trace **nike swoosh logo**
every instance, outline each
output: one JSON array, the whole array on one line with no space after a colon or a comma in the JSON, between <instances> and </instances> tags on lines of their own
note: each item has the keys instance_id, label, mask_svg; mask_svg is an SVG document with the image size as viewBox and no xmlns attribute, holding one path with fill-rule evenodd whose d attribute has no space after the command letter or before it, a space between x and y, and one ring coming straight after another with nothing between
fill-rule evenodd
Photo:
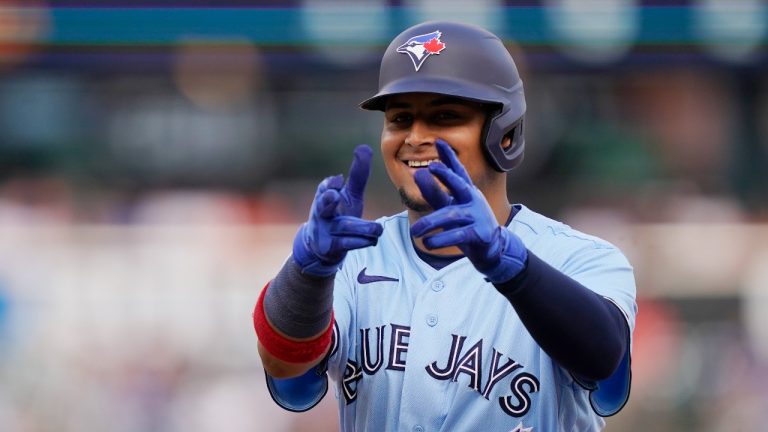
<instances>
[{"instance_id":1,"label":"nike swoosh logo","mask_svg":"<svg viewBox=\"0 0 768 432\"><path fill-rule=\"evenodd\" d=\"M400 279L385 276L373 275L367 275L366 273L367 267L361 270L357 277L358 283L363 284L367 284L377 282L384 282L389 281L396 282Z\"/></svg>"}]
</instances>

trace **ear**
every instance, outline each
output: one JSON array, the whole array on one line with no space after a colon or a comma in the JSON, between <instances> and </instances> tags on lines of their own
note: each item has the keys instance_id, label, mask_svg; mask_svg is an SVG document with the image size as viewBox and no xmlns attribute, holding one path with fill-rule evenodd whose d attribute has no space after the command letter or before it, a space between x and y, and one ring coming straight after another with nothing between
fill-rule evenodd
<instances>
[{"instance_id":1,"label":"ear","mask_svg":"<svg viewBox=\"0 0 768 432\"><path fill-rule=\"evenodd\" d=\"M512 141L510 136L508 134L506 137L505 135L501 143L501 147L505 150L509 149L511 147Z\"/></svg>"}]
</instances>

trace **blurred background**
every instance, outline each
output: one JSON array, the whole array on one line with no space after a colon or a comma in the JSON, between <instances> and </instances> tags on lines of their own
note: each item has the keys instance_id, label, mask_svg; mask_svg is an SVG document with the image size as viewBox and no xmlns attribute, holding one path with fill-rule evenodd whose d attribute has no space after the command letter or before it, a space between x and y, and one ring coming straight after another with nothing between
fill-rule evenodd
<instances>
[{"instance_id":1,"label":"blurred background","mask_svg":"<svg viewBox=\"0 0 768 432\"><path fill-rule=\"evenodd\" d=\"M768 425L768 4L761 0L644 0L435 1L431 0L89 1L0 0L0 432L82 431L337 431L335 400L332 393L312 412L294 415L276 408L266 391L250 315L260 289L287 256L297 224L305 219L315 186L326 175L346 172L355 144L378 145L382 116L356 107L376 90L378 61L389 39L408 26L427 19L448 18L482 25L504 38L525 79L528 105L526 161L510 177L511 199L617 244L636 267L639 310L633 348L633 388L628 406L608 421L608 431L758 431ZM399 201L376 157L365 205L368 218L400 211Z\"/></svg>"}]
</instances>

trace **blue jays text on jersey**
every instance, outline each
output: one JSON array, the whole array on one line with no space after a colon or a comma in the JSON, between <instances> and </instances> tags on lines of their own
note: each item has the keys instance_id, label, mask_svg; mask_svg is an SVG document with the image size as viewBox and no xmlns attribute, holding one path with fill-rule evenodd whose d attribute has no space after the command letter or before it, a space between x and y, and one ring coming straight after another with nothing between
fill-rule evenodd
<instances>
[{"instance_id":1,"label":"blue jays text on jersey","mask_svg":"<svg viewBox=\"0 0 768 432\"><path fill-rule=\"evenodd\" d=\"M498 404L501 410L512 417L521 417L527 413L531 405L531 394L539 390L539 382L535 375L524 371L524 366L493 348L491 358L484 364L483 357L483 339L466 347L467 336L452 334L447 358L441 361L436 360L424 367L428 375L437 380L457 381L461 375L467 375L468 387L477 392L479 396L488 399L495 386L510 374L515 373L509 384L510 395L498 397ZM357 383L366 376L374 375L383 368L388 371L404 371L407 366L406 362L409 345L410 327L396 324L390 324L377 327L360 329L357 355L355 359L348 358L340 385L342 395L347 405L357 400ZM331 352L335 356L338 327L334 327L334 343Z\"/></svg>"},{"instance_id":2,"label":"blue jays text on jersey","mask_svg":"<svg viewBox=\"0 0 768 432\"><path fill-rule=\"evenodd\" d=\"M451 431L471 429L481 423L486 430L510 431L600 430L605 422L591 405L590 392L545 353L527 331L511 305L464 257L439 270L434 269L418 257L411 241L407 213L402 214L380 219L385 229L376 246L350 252L335 279L334 294L335 321L333 343L327 362L327 373L334 382L340 410L340 423L343 431L390 430ZM632 330L636 312L634 278L631 266L618 249L608 243L538 214L517 204L518 212L507 228L520 237L530 251L560 271L613 302L622 310ZM624 361L615 376L629 380ZM626 393L611 397L626 398Z\"/></svg>"}]
</instances>

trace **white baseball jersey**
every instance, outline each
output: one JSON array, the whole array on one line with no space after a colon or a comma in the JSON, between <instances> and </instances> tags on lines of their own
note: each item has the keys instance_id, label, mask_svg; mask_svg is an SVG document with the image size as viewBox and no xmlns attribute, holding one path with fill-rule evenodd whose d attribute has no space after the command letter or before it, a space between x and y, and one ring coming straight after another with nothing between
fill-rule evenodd
<instances>
[{"instance_id":1,"label":"white baseball jersey","mask_svg":"<svg viewBox=\"0 0 768 432\"><path fill-rule=\"evenodd\" d=\"M542 350L523 325L511 304L464 257L437 271L417 256L410 235L406 212L379 220L385 228L376 246L349 252L335 280L334 296L335 332L326 370L335 383L342 431L464 431L475 430L508 432L595 431L605 426L601 415L610 415L622 407L630 389L628 353L618 371L605 382L580 384ZM517 205L519 211L508 226L536 256L581 284L615 303L624 313L631 331L634 327L636 312L634 270L620 251L612 245ZM270 389L278 402L291 399L272 384ZM596 383L600 388L589 395Z\"/></svg>"}]
</instances>

